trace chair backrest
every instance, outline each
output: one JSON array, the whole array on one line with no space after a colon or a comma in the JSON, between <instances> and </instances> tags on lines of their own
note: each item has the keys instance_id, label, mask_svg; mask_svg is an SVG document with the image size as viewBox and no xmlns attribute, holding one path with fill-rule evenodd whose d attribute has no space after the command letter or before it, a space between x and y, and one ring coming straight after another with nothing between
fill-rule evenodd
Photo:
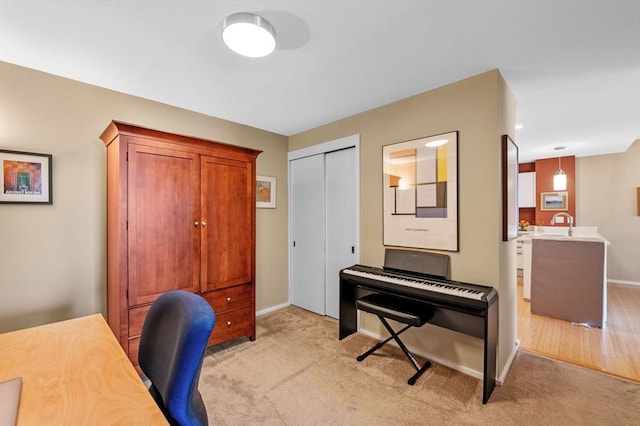
<instances>
[{"instance_id":1,"label":"chair backrest","mask_svg":"<svg viewBox=\"0 0 640 426\"><path fill-rule=\"evenodd\" d=\"M206 426L208 422L206 410L198 389L198 384L202 362L208 340L215 323L215 313L209 304L200 296L184 291L170 291L158 297L149 310L142 329L138 359L141 370L148 377L152 384L149 390L171 424L186 425L199 425Z\"/></svg>"}]
</instances>

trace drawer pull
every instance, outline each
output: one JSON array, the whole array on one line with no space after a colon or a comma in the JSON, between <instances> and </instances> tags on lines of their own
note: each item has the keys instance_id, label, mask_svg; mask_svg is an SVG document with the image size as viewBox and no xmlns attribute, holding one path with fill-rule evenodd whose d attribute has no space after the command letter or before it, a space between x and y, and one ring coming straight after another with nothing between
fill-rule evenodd
<instances>
[{"instance_id":1,"label":"drawer pull","mask_svg":"<svg viewBox=\"0 0 640 426\"><path fill-rule=\"evenodd\" d=\"M230 322L232 321L227 321L227 326L230 327L232 323Z\"/></svg>"},{"instance_id":2,"label":"drawer pull","mask_svg":"<svg viewBox=\"0 0 640 426\"><path fill-rule=\"evenodd\" d=\"M226 298L227 302L231 302L231 297L228 297Z\"/></svg>"}]
</instances>

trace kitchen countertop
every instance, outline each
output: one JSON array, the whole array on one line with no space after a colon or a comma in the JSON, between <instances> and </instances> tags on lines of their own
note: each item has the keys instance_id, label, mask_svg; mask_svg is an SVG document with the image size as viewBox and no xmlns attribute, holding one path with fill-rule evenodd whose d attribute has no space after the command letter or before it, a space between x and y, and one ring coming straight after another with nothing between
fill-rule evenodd
<instances>
[{"instance_id":1,"label":"kitchen countertop","mask_svg":"<svg viewBox=\"0 0 640 426\"><path fill-rule=\"evenodd\" d=\"M530 241L532 239L545 239L561 241L574 241L597 242L602 242L608 245L611 243L608 240L597 232L597 227L589 226L575 226L573 236L568 236L568 227L535 227L534 231L525 233L520 235L519 238L524 242Z\"/></svg>"}]
</instances>

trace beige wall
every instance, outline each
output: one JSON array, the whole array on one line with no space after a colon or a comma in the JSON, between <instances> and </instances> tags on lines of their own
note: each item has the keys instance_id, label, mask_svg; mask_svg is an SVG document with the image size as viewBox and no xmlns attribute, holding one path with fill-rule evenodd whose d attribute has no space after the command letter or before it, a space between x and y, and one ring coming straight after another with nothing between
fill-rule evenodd
<instances>
[{"instance_id":1,"label":"beige wall","mask_svg":"<svg viewBox=\"0 0 640 426\"><path fill-rule=\"evenodd\" d=\"M576 191L578 226L597 226L600 233L612 243L608 247L608 278L612 280L640 284L640 217L637 208L637 189L640 185L640 140L636 140L626 152L622 153L576 158Z\"/></svg>"},{"instance_id":2,"label":"beige wall","mask_svg":"<svg viewBox=\"0 0 640 426\"><path fill-rule=\"evenodd\" d=\"M500 296L500 323L499 374L503 370L514 349L516 336L516 298L515 242L502 243L501 223L502 201L501 197L500 134L512 133L515 126L515 101L499 72L492 71L295 135L289 138L289 151L295 150L354 134L360 134L360 179L361 263L382 266L384 253L382 238L382 146L388 144L459 130L459 252L451 253L452 279L496 287ZM482 371L482 341L466 336L454 336L454 332L436 327L426 326L426 330L415 330L408 341L413 346L439 360L478 372ZM374 333L382 334L382 330L375 318L368 317L363 322L364 328Z\"/></svg>"},{"instance_id":3,"label":"beige wall","mask_svg":"<svg viewBox=\"0 0 640 426\"><path fill-rule=\"evenodd\" d=\"M257 209L257 310L288 303L287 252L287 137L111 91L0 62L0 148L5 149L53 154L53 205L0 205L0 332L106 311L106 149L98 137L112 119L164 131L200 137L263 150L257 161L257 174L277 177L277 209Z\"/></svg>"}]
</instances>

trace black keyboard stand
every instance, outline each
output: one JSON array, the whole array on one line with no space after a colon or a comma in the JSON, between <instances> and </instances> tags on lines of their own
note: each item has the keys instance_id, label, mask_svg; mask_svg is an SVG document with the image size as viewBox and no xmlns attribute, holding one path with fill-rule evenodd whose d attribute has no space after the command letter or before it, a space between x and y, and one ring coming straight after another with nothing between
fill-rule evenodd
<instances>
[{"instance_id":1,"label":"black keyboard stand","mask_svg":"<svg viewBox=\"0 0 640 426\"><path fill-rule=\"evenodd\" d=\"M341 340L358 331L358 320L356 302L372 294L379 294L404 297L413 299L425 308L433 310L433 317L427 321L431 324L456 331L482 339L484 343L483 390L482 403L486 405L495 386L498 334L498 294L492 289L488 292L486 300L482 302L484 306L479 307L477 301L466 301L460 298L438 295L428 291L423 291L369 279L365 279L348 275L340 272L340 281L339 340Z\"/></svg>"}]
</instances>

